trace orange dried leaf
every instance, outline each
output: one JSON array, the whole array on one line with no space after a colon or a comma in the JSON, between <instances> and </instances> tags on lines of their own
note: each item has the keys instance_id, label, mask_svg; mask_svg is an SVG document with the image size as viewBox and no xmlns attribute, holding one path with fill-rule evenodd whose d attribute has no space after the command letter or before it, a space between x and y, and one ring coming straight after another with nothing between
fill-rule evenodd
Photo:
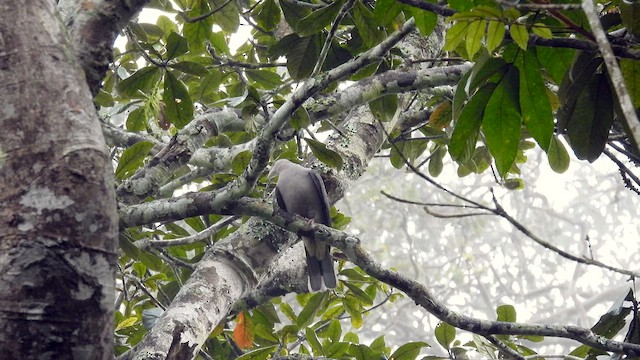
<instances>
[{"instance_id":1,"label":"orange dried leaf","mask_svg":"<svg viewBox=\"0 0 640 360\"><path fill-rule=\"evenodd\" d=\"M250 319L245 316L244 311L238 315L236 320L237 324L233 332L233 337L236 343L240 349L247 349L251 348L253 344L254 336L253 327Z\"/></svg>"},{"instance_id":2,"label":"orange dried leaf","mask_svg":"<svg viewBox=\"0 0 640 360\"><path fill-rule=\"evenodd\" d=\"M452 105L450 101L446 100L436 107L436 108L431 114L429 118L429 125L436 129L444 129L452 120Z\"/></svg>"}]
</instances>

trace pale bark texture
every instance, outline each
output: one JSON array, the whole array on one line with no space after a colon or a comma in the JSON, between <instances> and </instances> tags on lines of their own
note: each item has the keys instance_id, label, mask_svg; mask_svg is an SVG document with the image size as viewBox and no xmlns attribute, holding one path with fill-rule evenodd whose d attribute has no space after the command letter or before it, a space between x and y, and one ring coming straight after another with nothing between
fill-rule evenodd
<instances>
[{"instance_id":1,"label":"pale bark texture","mask_svg":"<svg viewBox=\"0 0 640 360\"><path fill-rule=\"evenodd\" d=\"M0 347L3 359L112 359L113 337L114 272L116 260L116 209L111 166L89 89L52 0L31 0L24 2L0 2L0 97L3 103L0 113L0 321Z\"/></svg>"}]
</instances>

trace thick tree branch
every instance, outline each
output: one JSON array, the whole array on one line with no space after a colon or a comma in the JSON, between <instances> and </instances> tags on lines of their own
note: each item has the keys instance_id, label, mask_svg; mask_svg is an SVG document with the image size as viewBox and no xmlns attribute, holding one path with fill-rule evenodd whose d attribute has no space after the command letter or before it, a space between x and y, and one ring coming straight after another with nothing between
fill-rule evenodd
<instances>
[{"instance_id":1,"label":"thick tree branch","mask_svg":"<svg viewBox=\"0 0 640 360\"><path fill-rule=\"evenodd\" d=\"M109 65L112 61L113 45L119 31L125 27L128 21L136 15L149 0L93 0L89 1L59 0L58 8L68 29L76 54L85 73L87 82L93 96L97 94Z\"/></svg>"}]
</instances>

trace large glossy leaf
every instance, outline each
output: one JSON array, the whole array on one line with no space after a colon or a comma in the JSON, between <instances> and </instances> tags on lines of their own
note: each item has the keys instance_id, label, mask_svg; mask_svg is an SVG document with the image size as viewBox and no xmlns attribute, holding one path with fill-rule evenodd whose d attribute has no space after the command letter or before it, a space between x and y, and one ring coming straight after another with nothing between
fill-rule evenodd
<instances>
[{"instance_id":1,"label":"large glossy leaf","mask_svg":"<svg viewBox=\"0 0 640 360\"><path fill-rule=\"evenodd\" d=\"M340 170L343 165L343 160L339 153L326 147L326 145L316 140L305 138L305 140L309 146L313 153L319 160L328 165L336 169Z\"/></svg>"},{"instance_id":2,"label":"large glossy leaf","mask_svg":"<svg viewBox=\"0 0 640 360\"><path fill-rule=\"evenodd\" d=\"M629 32L636 36L640 36L640 4L636 1L620 1L620 12L623 24Z\"/></svg>"},{"instance_id":3,"label":"large glossy leaf","mask_svg":"<svg viewBox=\"0 0 640 360\"><path fill-rule=\"evenodd\" d=\"M484 20L477 20L470 23L467 30L466 43L466 47L467 55L470 60L477 53L482 45L482 39L485 33L486 23Z\"/></svg>"},{"instance_id":4,"label":"large glossy leaf","mask_svg":"<svg viewBox=\"0 0 640 360\"><path fill-rule=\"evenodd\" d=\"M299 20L298 25L301 30L298 34L303 37L314 34L320 31L326 27L332 24L343 5L344 0L339 0L312 12L312 13Z\"/></svg>"},{"instance_id":5,"label":"large glossy leaf","mask_svg":"<svg viewBox=\"0 0 640 360\"><path fill-rule=\"evenodd\" d=\"M450 349L451 345L455 338L456 334L456 329L452 326L444 322L440 322L436 327L435 333L436 339L440 345L446 349Z\"/></svg>"},{"instance_id":6,"label":"large glossy leaf","mask_svg":"<svg viewBox=\"0 0 640 360\"><path fill-rule=\"evenodd\" d=\"M300 328L302 328L309 325L313 319L320 305L325 298L326 292L318 292L311 295L308 301L298 316L296 320L296 325Z\"/></svg>"},{"instance_id":7,"label":"large glossy leaf","mask_svg":"<svg viewBox=\"0 0 640 360\"><path fill-rule=\"evenodd\" d=\"M256 8L256 13L255 17L257 21L259 26L263 29L269 31L274 30L278 24L281 18L280 8L277 5L275 0L266 0Z\"/></svg>"},{"instance_id":8,"label":"large glossy leaf","mask_svg":"<svg viewBox=\"0 0 640 360\"><path fill-rule=\"evenodd\" d=\"M121 81L118 85L118 90L121 95L131 97L139 95L139 92L147 94L155 87L160 78L160 69L154 65L146 67L140 69L127 78Z\"/></svg>"},{"instance_id":9,"label":"large glossy leaf","mask_svg":"<svg viewBox=\"0 0 640 360\"><path fill-rule=\"evenodd\" d=\"M189 44L189 48L194 52L200 52L204 51L206 42L208 41L212 33L213 20L210 16L198 21L185 23L183 29L183 35L187 40ZM202 0L197 0L193 10L188 12L187 16L192 18L208 13L210 9L206 1Z\"/></svg>"},{"instance_id":10,"label":"large glossy leaf","mask_svg":"<svg viewBox=\"0 0 640 360\"><path fill-rule=\"evenodd\" d=\"M115 171L116 178L121 180L130 177L139 168L143 165L145 158L153 147L153 143L148 141L141 141L127 148L122 154L118 162L118 165Z\"/></svg>"},{"instance_id":11,"label":"large glossy leaf","mask_svg":"<svg viewBox=\"0 0 640 360\"><path fill-rule=\"evenodd\" d=\"M560 107L557 113L557 126L560 133L564 132L576 106L576 102L579 96L583 91L587 84L593 81L593 78L598 68L603 62L602 58L593 53L581 52L576 55L570 68L565 74L562 82L558 91L558 96L560 103Z\"/></svg>"},{"instance_id":12,"label":"large glossy leaf","mask_svg":"<svg viewBox=\"0 0 640 360\"><path fill-rule=\"evenodd\" d=\"M212 15L214 23L222 28L223 31L231 33L235 33L237 31L240 24L239 14L240 12L235 1L221 0L209 0L211 3L211 7L215 9L221 9L217 11Z\"/></svg>"},{"instance_id":13,"label":"large glossy leaf","mask_svg":"<svg viewBox=\"0 0 640 360\"><path fill-rule=\"evenodd\" d=\"M636 60L628 59L620 59L620 66L625 82L625 84L631 97L633 104L636 109L640 108L640 61Z\"/></svg>"},{"instance_id":14,"label":"large glossy leaf","mask_svg":"<svg viewBox=\"0 0 640 360\"><path fill-rule=\"evenodd\" d=\"M389 94L376 99L369 102L369 106L372 112L380 121L385 122L392 120L397 110L398 104L398 100L397 95L393 94Z\"/></svg>"},{"instance_id":15,"label":"large glossy leaf","mask_svg":"<svg viewBox=\"0 0 640 360\"><path fill-rule=\"evenodd\" d=\"M566 73L570 67L576 51L571 49L548 47L536 47L536 52L538 57L538 61L556 83L557 84L561 83Z\"/></svg>"},{"instance_id":16,"label":"large glossy leaf","mask_svg":"<svg viewBox=\"0 0 640 360\"><path fill-rule=\"evenodd\" d=\"M420 341L421 342L409 342L401 346L395 351L391 354L390 359L401 360L411 360L415 359L419 354L421 349L425 347L431 346L428 343Z\"/></svg>"},{"instance_id":17,"label":"large glossy leaf","mask_svg":"<svg viewBox=\"0 0 640 360\"><path fill-rule=\"evenodd\" d=\"M451 51L455 50L460 43L465 39L469 26L469 22L463 21L455 24L448 29L445 36L445 45L443 49L445 51Z\"/></svg>"},{"instance_id":18,"label":"large glossy leaf","mask_svg":"<svg viewBox=\"0 0 640 360\"><path fill-rule=\"evenodd\" d=\"M193 117L193 102L190 97L186 87L170 70L165 73L163 99L165 106L165 110L168 120L178 128L184 127Z\"/></svg>"},{"instance_id":19,"label":"large glossy leaf","mask_svg":"<svg viewBox=\"0 0 640 360\"><path fill-rule=\"evenodd\" d=\"M169 67L180 71L189 74L202 77L209 75L209 72L206 67L198 63L191 61L182 61L169 65Z\"/></svg>"},{"instance_id":20,"label":"large glossy leaf","mask_svg":"<svg viewBox=\"0 0 640 360\"><path fill-rule=\"evenodd\" d=\"M580 93L577 98L574 110L571 114L567 124L567 134L569 138L570 144L577 158L581 159L585 159L591 162L595 161L602 152L606 144L613 120L614 114L614 101L612 92L606 77L601 74L596 74Z\"/></svg>"},{"instance_id":21,"label":"large glossy leaf","mask_svg":"<svg viewBox=\"0 0 640 360\"><path fill-rule=\"evenodd\" d=\"M368 47L373 47L383 40L386 36L384 31L379 28L379 23L374 16L371 10L359 0L357 0L353 9L353 13L356 26L364 43Z\"/></svg>"},{"instance_id":22,"label":"large glossy leaf","mask_svg":"<svg viewBox=\"0 0 640 360\"><path fill-rule=\"evenodd\" d=\"M496 86L495 84L487 84L476 93L463 108L457 120L449 145L449 152L453 160L459 163L465 163L470 159L474 151L487 102L493 93Z\"/></svg>"},{"instance_id":23,"label":"large glossy leaf","mask_svg":"<svg viewBox=\"0 0 640 360\"><path fill-rule=\"evenodd\" d=\"M373 14L376 20L380 22L383 25L387 25L391 23L400 13L403 7L401 3L395 0L376 0Z\"/></svg>"},{"instance_id":24,"label":"large glossy leaf","mask_svg":"<svg viewBox=\"0 0 640 360\"><path fill-rule=\"evenodd\" d=\"M300 80L306 78L311 74L320 54L322 46L322 38L319 33L311 36L302 38L297 38L287 53L287 68L292 78L296 80Z\"/></svg>"},{"instance_id":25,"label":"large glossy leaf","mask_svg":"<svg viewBox=\"0 0 640 360\"><path fill-rule=\"evenodd\" d=\"M517 96L518 92L518 72L516 68L512 67L503 78L496 88L487 102L482 121L482 129L485 136L486 144L495 160L496 165L499 175L504 176L509 171L515 160L517 153L520 140L521 122L520 110Z\"/></svg>"},{"instance_id":26,"label":"large glossy leaf","mask_svg":"<svg viewBox=\"0 0 640 360\"><path fill-rule=\"evenodd\" d=\"M541 74L541 69L534 51L530 50L523 53L518 62L520 78L520 104L522 119L528 131L537 142L541 148L547 151L554 131L554 121L550 102L546 92L546 87Z\"/></svg>"},{"instance_id":27,"label":"large glossy leaf","mask_svg":"<svg viewBox=\"0 0 640 360\"><path fill-rule=\"evenodd\" d=\"M502 42L506 31L505 24L500 21L492 20L488 22L486 37L486 44L487 50L491 52L497 48Z\"/></svg>"},{"instance_id":28,"label":"large glossy leaf","mask_svg":"<svg viewBox=\"0 0 640 360\"><path fill-rule=\"evenodd\" d=\"M436 26L438 18L436 14L432 12L417 8L411 7L409 10L411 14L414 18L416 22L416 26L422 36L428 36L432 33Z\"/></svg>"},{"instance_id":29,"label":"large glossy leaf","mask_svg":"<svg viewBox=\"0 0 640 360\"><path fill-rule=\"evenodd\" d=\"M175 32L171 32L167 37L165 60L170 60L184 54L188 52L189 49L187 40L183 37Z\"/></svg>"},{"instance_id":30,"label":"large glossy leaf","mask_svg":"<svg viewBox=\"0 0 640 360\"><path fill-rule=\"evenodd\" d=\"M280 5L285 18L288 24L292 27L294 31L298 32L304 30L297 24L301 19L311 14L312 10L305 6L300 5L296 2L289 0L279 0Z\"/></svg>"},{"instance_id":31,"label":"large glossy leaf","mask_svg":"<svg viewBox=\"0 0 640 360\"><path fill-rule=\"evenodd\" d=\"M510 27L510 33L512 38L521 49L526 50L528 42L529 36L526 26L519 24L512 24Z\"/></svg>"}]
</instances>

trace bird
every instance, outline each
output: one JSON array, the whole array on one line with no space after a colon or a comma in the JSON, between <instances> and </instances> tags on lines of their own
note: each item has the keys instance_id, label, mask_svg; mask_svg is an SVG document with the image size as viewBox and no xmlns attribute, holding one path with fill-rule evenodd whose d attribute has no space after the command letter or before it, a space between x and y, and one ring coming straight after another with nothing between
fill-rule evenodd
<instances>
[{"instance_id":1,"label":"bird","mask_svg":"<svg viewBox=\"0 0 640 360\"><path fill-rule=\"evenodd\" d=\"M276 200L279 207L288 213L302 216L316 223L331 226L330 208L327 193L322 179L318 173L312 170L285 159L280 159L275 162L268 175L269 181L278 176L275 191ZM325 242L312 239L303 236L302 238L305 249L308 272L308 287L311 292L327 289L332 289L336 287L337 282L329 245Z\"/></svg>"}]
</instances>

